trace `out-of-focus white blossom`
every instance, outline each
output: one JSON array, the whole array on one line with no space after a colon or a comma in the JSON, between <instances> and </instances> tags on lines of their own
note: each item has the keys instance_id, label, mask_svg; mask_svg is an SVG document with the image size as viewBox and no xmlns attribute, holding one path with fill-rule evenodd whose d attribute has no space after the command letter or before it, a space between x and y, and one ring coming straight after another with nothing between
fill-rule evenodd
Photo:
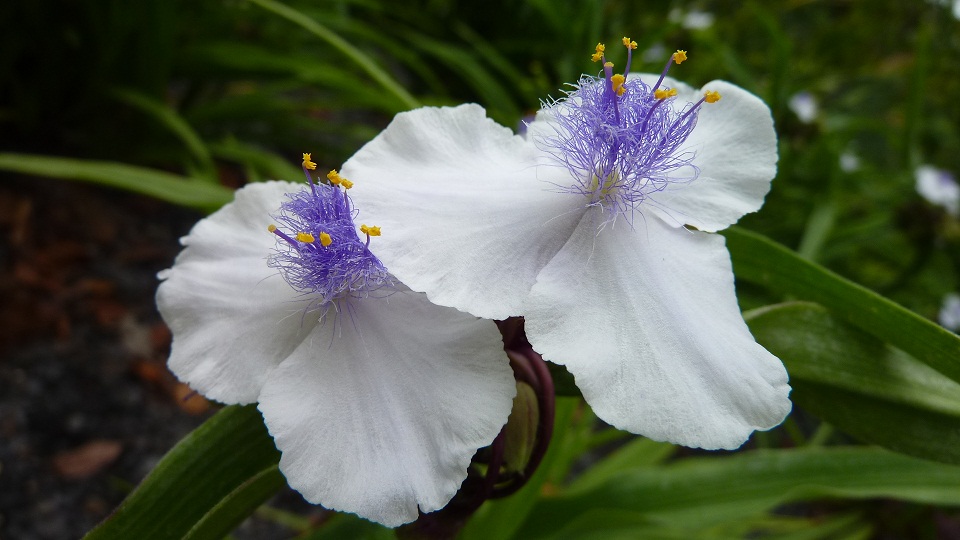
<instances>
[{"instance_id":1,"label":"out-of-focus white blossom","mask_svg":"<svg viewBox=\"0 0 960 540\"><path fill-rule=\"evenodd\" d=\"M809 124L815 120L819 111L819 105L815 96L811 93L807 91L802 91L792 95L788 102L788 106L796 115L801 122Z\"/></svg>"},{"instance_id":2,"label":"out-of-focus white blossom","mask_svg":"<svg viewBox=\"0 0 960 540\"><path fill-rule=\"evenodd\" d=\"M960 331L960 294L956 293L949 293L944 298L938 319L940 324L944 327L952 331Z\"/></svg>"},{"instance_id":3,"label":"out-of-focus white blossom","mask_svg":"<svg viewBox=\"0 0 960 540\"><path fill-rule=\"evenodd\" d=\"M644 51L641 57L644 62L650 62L659 61L668 54L665 45L659 42L652 45Z\"/></svg>"},{"instance_id":4,"label":"out-of-focus white blossom","mask_svg":"<svg viewBox=\"0 0 960 540\"><path fill-rule=\"evenodd\" d=\"M960 216L960 188L953 174L948 171L927 165L916 168L915 175L917 192L930 203L943 207L953 216Z\"/></svg>"},{"instance_id":5,"label":"out-of-focus white blossom","mask_svg":"<svg viewBox=\"0 0 960 540\"><path fill-rule=\"evenodd\" d=\"M679 8L673 8L668 15L670 22L678 23L684 28L690 30L700 30L708 28L713 24L715 17L712 13L697 9L693 9L685 11Z\"/></svg>"},{"instance_id":6,"label":"out-of-focus white blossom","mask_svg":"<svg viewBox=\"0 0 960 540\"><path fill-rule=\"evenodd\" d=\"M849 173L859 170L860 166L860 158L854 152L847 150L842 153L839 157L839 165L842 171Z\"/></svg>"}]
</instances>

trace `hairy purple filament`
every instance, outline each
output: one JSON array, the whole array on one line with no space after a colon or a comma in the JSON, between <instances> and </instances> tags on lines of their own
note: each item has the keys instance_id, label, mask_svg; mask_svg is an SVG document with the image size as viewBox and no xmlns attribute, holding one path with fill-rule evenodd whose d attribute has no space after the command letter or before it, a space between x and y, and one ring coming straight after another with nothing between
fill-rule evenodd
<instances>
[{"instance_id":1,"label":"hairy purple filament","mask_svg":"<svg viewBox=\"0 0 960 540\"><path fill-rule=\"evenodd\" d=\"M279 226L274 232L278 237L276 249L268 258L268 266L276 268L291 287L312 298L309 310L325 310L342 299L350 297L360 298L392 283L386 268L369 250L366 242L360 239L354 221L356 212L344 190L336 186L311 183L310 188L287 194L288 199L274 216ZM312 243L295 239L299 233L307 233L315 239ZM323 233L330 236L330 244L324 246L320 240Z\"/></svg>"},{"instance_id":2,"label":"hairy purple filament","mask_svg":"<svg viewBox=\"0 0 960 540\"><path fill-rule=\"evenodd\" d=\"M538 145L570 171L576 183L563 190L587 196L589 205L602 205L611 220L622 214L631 220L633 211L652 194L666 189L672 184L690 183L698 177L700 171L692 162L695 152L681 148L697 123L697 111L702 102L688 104L678 111L674 109L674 96L659 100L653 95L658 86L650 87L638 78L627 80L621 96L611 86L609 72L603 77L584 76L562 99L546 103L544 107L553 123L554 135L538 138Z\"/></svg>"}]
</instances>

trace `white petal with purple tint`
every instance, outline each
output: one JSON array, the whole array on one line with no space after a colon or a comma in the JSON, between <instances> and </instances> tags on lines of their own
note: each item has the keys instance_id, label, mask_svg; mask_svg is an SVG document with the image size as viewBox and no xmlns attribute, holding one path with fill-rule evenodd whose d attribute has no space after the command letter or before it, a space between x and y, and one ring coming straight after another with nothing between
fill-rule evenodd
<instances>
[{"instance_id":1,"label":"white petal with purple tint","mask_svg":"<svg viewBox=\"0 0 960 540\"><path fill-rule=\"evenodd\" d=\"M432 302L461 309L483 317L500 319L519 314L522 301L538 273L567 239L582 213L582 202L557 192L553 181L567 182L565 168L537 168L537 152L531 143L487 118L483 109L475 104L451 108L425 108L399 114L388 128L345 163L341 173L357 183L350 193L363 213L382 227L384 234L373 247L374 252L387 266L390 272L414 290L426 291Z\"/></svg>"}]
</instances>

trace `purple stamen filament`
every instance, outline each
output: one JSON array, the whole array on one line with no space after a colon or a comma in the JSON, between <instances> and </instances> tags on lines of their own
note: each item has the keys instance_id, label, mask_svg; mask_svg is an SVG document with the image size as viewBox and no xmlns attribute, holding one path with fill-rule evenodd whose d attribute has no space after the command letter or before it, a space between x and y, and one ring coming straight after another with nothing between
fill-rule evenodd
<instances>
[{"instance_id":1,"label":"purple stamen filament","mask_svg":"<svg viewBox=\"0 0 960 540\"><path fill-rule=\"evenodd\" d=\"M277 223L267 229L283 241L277 243L275 250L268 258L268 266L275 268L290 285L310 299L310 309L324 309L348 297L362 298L374 291L392 284L385 267L369 250L370 234L366 234L365 242L359 237L354 220L356 212L345 189L339 185L332 185L314 182L308 170L309 155L305 155L304 170L311 188L287 194L287 199L273 216ZM341 183L349 182L338 177Z\"/></svg>"},{"instance_id":2,"label":"purple stamen filament","mask_svg":"<svg viewBox=\"0 0 960 540\"><path fill-rule=\"evenodd\" d=\"M658 90L671 66L686 59L685 52L679 51L670 57L656 84L652 88L637 78L620 82L620 75L614 75L612 67L599 47L595 58L604 62L602 77L584 76L563 99L544 104L545 110L552 115L555 134L542 137L536 141L540 147L570 171L576 183L563 190L584 195L589 199L588 206L599 205L607 211L611 221L621 214L632 220L632 212L651 194L666 189L672 184L693 182L700 171L692 162L694 153L680 149L696 125L697 112L706 98L679 110L672 105L677 91ZM628 49L628 68L632 60L632 43L625 39L624 43Z\"/></svg>"}]
</instances>

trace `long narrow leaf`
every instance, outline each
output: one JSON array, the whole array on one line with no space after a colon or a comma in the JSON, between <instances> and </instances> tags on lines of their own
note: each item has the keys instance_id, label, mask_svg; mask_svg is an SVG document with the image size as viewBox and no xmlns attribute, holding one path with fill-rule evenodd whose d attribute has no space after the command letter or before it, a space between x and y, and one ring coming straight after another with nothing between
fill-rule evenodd
<instances>
[{"instance_id":1,"label":"long narrow leaf","mask_svg":"<svg viewBox=\"0 0 960 540\"><path fill-rule=\"evenodd\" d=\"M115 162L69 159L60 157L22 154L0 153L0 169L33 175L63 179L84 181L118 188L146 195L176 204L193 207L206 211L212 211L232 200L233 194L231 190L223 186L191 181L183 177L169 173Z\"/></svg>"},{"instance_id":2,"label":"long narrow leaf","mask_svg":"<svg viewBox=\"0 0 960 540\"><path fill-rule=\"evenodd\" d=\"M846 323L819 305L799 302L762 308L744 314L756 339L784 362L790 374L794 401L833 425L863 440L918 457L960 465L960 385L901 351Z\"/></svg>"},{"instance_id":3,"label":"long narrow leaf","mask_svg":"<svg viewBox=\"0 0 960 540\"><path fill-rule=\"evenodd\" d=\"M151 116L168 129L183 142L186 147L193 155L204 174L201 178L209 182L216 182L216 169L208 148L200 137L186 121L169 106L141 93L129 90L118 89L113 92L119 99Z\"/></svg>"},{"instance_id":4,"label":"long narrow leaf","mask_svg":"<svg viewBox=\"0 0 960 540\"><path fill-rule=\"evenodd\" d=\"M326 42L352 60L365 72L407 108L415 108L420 106L419 102L385 71L380 67L368 56L335 33L312 18L303 13L275 0L248 0L263 8L287 19L295 23Z\"/></svg>"},{"instance_id":5,"label":"long narrow leaf","mask_svg":"<svg viewBox=\"0 0 960 540\"><path fill-rule=\"evenodd\" d=\"M954 380L960 382L960 337L891 301L820 266L804 259L794 252L756 233L733 227L724 232L738 278L763 285L775 291L821 304L856 326L902 350Z\"/></svg>"},{"instance_id":6,"label":"long narrow leaf","mask_svg":"<svg viewBox=\"0 0 960 540\"><path fill-rule=\"evenodd\" d=\"M86 536L86 540L109 540L121 538L153 539L220 538L234 528L256 507L283 486L283 479L276 467L280 456L263 424L261 416L254 405L226 407L186 437L171 450L132 494L103 522Z\"/></svg>"},{"instance_id":7,"label":"long narrow leaf","mask_svg":"<svg viewBox=\"0 0 960 540\"><path fill-rule=\"evenodd\" d=\"M593 489L566 496L541 499L517 536L521 538L542 538L562 529L584 512L596 509L632 511L650 520L665 524L683 523L685 527L704 527L757 515L784 503L825 498L893 498L908 501L953 506L960 506L960 468L912 458L871 447L843 447L753 451L724 456L690 459L665 467L624 470L620 475Z\"/></svg>"}]
</instances>

